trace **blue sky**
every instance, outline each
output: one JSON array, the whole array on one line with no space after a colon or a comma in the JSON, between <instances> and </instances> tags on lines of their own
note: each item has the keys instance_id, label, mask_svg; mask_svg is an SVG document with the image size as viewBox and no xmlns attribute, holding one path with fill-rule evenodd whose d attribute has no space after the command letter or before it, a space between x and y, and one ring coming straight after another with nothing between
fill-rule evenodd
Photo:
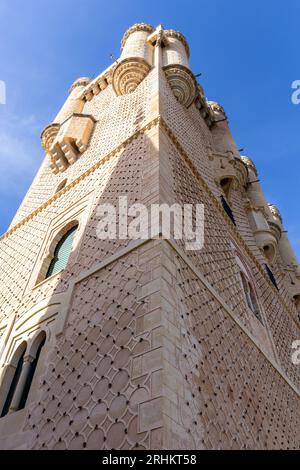
<instances>
[{"instance_id":1,"label":"blue sky","mask_svg":"<svg viewBox=\"0 0 300 470\"><path fill-rule=\"evenodd\" d=\"M177 29L186 35L191 49L191 68L196 73L203 73L199 79L208 99L220 102L228 114L232 131L239 148L244 148L244 153L255 161L268 200L279 206L294 249L300 259L299 179L300 169L300 143L299 138L300 106L291 103L292 81L300 79L299 46L300 0L245 0L153 1L51 0L0 0L0 79L7 83L7 104L0 106L0 232L4 233L44 157L40 142L40 132L53 118L65 99L68 88L77 77L84 76L94 77L111 63L110 52L118 57L121 38L125 30L134 23L144 21L156 26L161 23L166 27Z\"/></svg>"}]
</instances>

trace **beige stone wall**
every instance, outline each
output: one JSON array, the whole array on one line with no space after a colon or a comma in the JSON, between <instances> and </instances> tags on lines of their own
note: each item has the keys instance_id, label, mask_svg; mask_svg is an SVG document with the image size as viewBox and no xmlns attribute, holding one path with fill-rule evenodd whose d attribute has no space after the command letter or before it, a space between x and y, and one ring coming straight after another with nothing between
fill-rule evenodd
<instances>
[{"instance_id":1,"label":"beige stone wall","mask_svg":"<svg viewBox=\"0 0 300 470\"><path fill-rule=\"evenodd\" d=\"M257 245L248 218L249 200L244 185L236 179L229 199L237 223L234 227L220 204L221 189L216 180L213 134L194 103L188 109L177 101L162 69L162 53L156 46L154 53L155 66L132 93L117 97L111 84L85 102L82 112L93 116L96 122L88 148L65 172L53 174L47 157L14 219L9 232L0 239L0 321L0 381L4 379L6 369L18 345L25 340L30 344L41 329L46 330L47 340L25 409L0 419L0 448L68 449L153 448L195 449L228 448L299 448L299 368L291 363L292 341L299 338L299 322L296 310L286 286L283 262L279 256L272 266L279 288L275 290L264 269L265 257ZM105 202L116 204L120 195L127 195L130 203L203 203L205 207L205 245L201 251L185 251L184 241L149 240L145 242L122 240L100 241L96 235L98 204ZM79 223L68 265L64 271L42 281L46 258L65 227L74 220ZM252 275L263 322L257 320L247 306L242 287L238 256ZM68 183L62 191L54 193L64 178Z\"/></svg>"}]
</instances>

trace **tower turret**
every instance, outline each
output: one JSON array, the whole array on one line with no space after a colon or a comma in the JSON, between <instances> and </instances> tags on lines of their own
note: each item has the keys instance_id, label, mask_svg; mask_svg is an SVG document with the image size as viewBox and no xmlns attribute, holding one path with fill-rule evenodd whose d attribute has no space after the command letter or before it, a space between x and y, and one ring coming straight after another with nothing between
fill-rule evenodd
<instances>
[{"instance_id":1,"label":"tower turret","mask_svg":"<svg viewBox=\"0 0 300 470\"><path fill-rule=\"evenodd\" d=\"M300 314L300 268L286 231L284 228L282 217L278 208L273 204L268 204L270 210L273 218L274 223L280 227L281 234L278 245L278 250L280 254L282 260L284 264L285 271L288 278L287 282L287 286L295 302L298 311Z\"/></svg>"},{"instance_id":2,"label":"tower turret","mask_svg":"<svg viewBox=\"0 0 300 470\"><path fill-rule=\"evenodd\" d=\"M248 157L242 156L242 160L248 168L247 194L250 202L248 214L249 221L255 237L257 245L261 249L268 261L273 262L276 256L278 242L280 238L280 229L273 224L271 224L272 220L272 215L261 186L258 179L258 172L252 160Z\"/></svg>"},{"instance_id":3,"label":"tower turret","mask_svg":"<svg viewBox=\"0 0 300 470\"><path fill-rule=\"evenodd\" d=\"M82 114L85 103L83 96L83 92L86 87L92 81L88 78L84 77L76 80L71 87L69 91L69 95L53 122L44 129L41 135L42 145L51 161L51 168L54 173L64 172L68 166L76 161L79 155L85 151L87 147L94 125L94 119L90 116Z\"/></svg>"},{"instance_id":4,"label":"tower turret","mask_svg":"<svg viewBox=\"0 0 300 470\"><path fill-rule=\"evenodd\" d=\"M76 80L72 85L69 90L69 95L62 107L54 119L54 123L58 123L61 124L67 119L74 113L81 113L83 109L84 105L84 101L82 98L82 93L85 88L92 80L86 77L83 77Z\"/></svg>"},{"instance_id":5,"label":"tower turret","mask_svg":"<svg viewBox=\"0 0 300 470\"><path fill-rule=\"evenodd\" d=\"M212 112L213 119L211 127L213 146L216 154L227 155L229 159L234 157L241 158L235 142L231 133L228 123L228 119L224 109L221 105L213 101L207 101L208 105Z\"/></svg>"},{"instance_id":6,"label":"tower turret","mask_svg":"<svg viewBox=\"0 0 300 470\"><path fill-rule=\"evenodd\" d=\"M147 75L152 67L153 61L153 47L147 40L149 35L155 30L150 24L140 23L134 25L126 31L123 37L121 45L122 51L121 56L113 73L112 82L115 91L117 95L125 95L135 90L136 88Z\"/></svg>"},{"instance_id":7,"label":"tower turret","mask_svg":"<svg viewBox=\"0 0 300 470\"><path fill-rule=\"evenodd\" d=\"M174 30L164 30L163 64L163 67L168 81L173 92L180 103L187 107L191 105L195 98L196 94L196 82L194 76L191 72L189 66L189 46L184 36L180 33Z\"/></svg>"},{"instance_id":8,"label":"tower turret","mask_svg":"<svg viewBox=\"0 0 300 470\"><path fill-rule=\"evenodd\" d=\"M217 184L220 185L228 200L233 187L237 184L241 184L242 187L245 186L247 179L247 169L241 160L240 155L229 128L227 116L223 107L219 104L213 101L207 101L207 105L210 112L211 120L210 128L212 139L212 150L214 170L215 179Z\"/></svg>"}]
</instances>

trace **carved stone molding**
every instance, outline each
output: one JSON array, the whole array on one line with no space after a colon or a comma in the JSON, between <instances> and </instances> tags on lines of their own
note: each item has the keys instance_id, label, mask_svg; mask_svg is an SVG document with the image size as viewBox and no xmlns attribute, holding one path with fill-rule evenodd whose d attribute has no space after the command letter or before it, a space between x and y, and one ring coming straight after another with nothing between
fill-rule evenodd
<instances>
[{"instance_id":1,"label":"carved stone molding","mask_svg":"<svg viewBox=\"0 0 300 470\"><path fill-rule=\"evenodd\" d=\"M69 90L69 93L71 93L76 87L80 86L80 87L89 85L91 83L91 79L87 77L80 77L82 78L78 78L72 85Z\"/></svg>"},{"instance_id":2,"label":"carved stone molding","mask_svg":"<svg viewBox=\"0 0 300 470\"><path fill-rule=\"evenodd\" d=\"M227 121L227 116L224 109L219 103L212 101L207 101L207 103L212 113L212 115L214 119L214 121L218 121L220 119L226 119Z\"/></svg>"},{"instance_id":3,"label":"carved stone molding","mask_svg":"<svg viewBox=\"0 0 300 470\"><path fill-rule=\"evenodd\" d=\"M42 133L42 144L51 161L50 167L54 174L65 171L68 166L76 161L79 155L83 153L87 148L94 125L95 122L93 116L75 113L60 125L55 123L48 126Z\"/></svg>"},{"instance_id":4,"label":"carved stone molding","mask_svg":"<svg viewBox=\"0 0 300 470\"><path fill-rule=\"evenodd\" d=\"M245 156L241 156L241 158L245 165L250 169L252 169L256 176L258 176L258 173L256 167L254 163L250 158Z\"/></svg>"},{"instance_id":5,"label":"carved stone molding","mask_svg":"<svg viewBox=\"0 0 300 470\"><path fill-rule=\"evenodd\" d=\"M243 187L245 187L247 183L248 179L248 168L240 158L234 157L234 161L233 164L235 168L238 182Z\"/></svg>"},{"instance_id":6,"label":"carved stone molding","mask_svg":"<svg viewBox=\"0 0 300 470\"><path fill-rule=\"evenodd\" d=\"M121 44L121 49L123 49L128 38L132 33L139 31L144 31L149 32L149 34L153 33L155 29L154 27L149 24L143 23L137 23L130 27L125 33L122 39Z\"/></svg>"},{"instance_id":7,"label":"carved stone molding","mask_svg":"<svg viewBox=\"0 0 300 470\"><path fill-rule=\"evenodd\" d=\"M273 204L268 204L270 210L273 215L280 220L281 224L282 222L282 217L278 208Z\"/></svg>"},{"instance_id":8,"label":"carved stone molding","mask_svg":"<svg viewBox=\"0 0 300 470\"><path fill-rule=\"evenodd\" d=\"M143 80L148 74L151 68L149 64L144 60L140 58L128 58L119 63L113 72L112 83L115 92L118 96L125 95L134 91L137 87Z\"/></svg>"},{"instance_id":9,"label":"carved stone molding","mask_svg":"<svg viewBox=\"0 0 300 470\"><path fill-rule=\"evenodd\" d=\"M273 221L268 220L268 223L271 231L273 235L276 239L277 243L278 243L281 237L281 229L279 225Z\"/></svg>"},{"instance_id":10,"label":"carved stone molding","mask_svg":"<svg viewBox=\"0 0 300 470\"><path fill-rule=\"evenodd\" d=\"M202 87L199 83L196 82L196 88L197 88L196 92L195 105L201 115L209 128L213 125L214 121L214 114L210 106L209 105L210 102L206 100L204 91Z\"/></svg>"},{"instance_id":11,"label":"carved stone molding","mask_svg":"<svg viewBox=\"0 0 300 470\"><path fill-rule=\"evenodd\" d=\"M52 123L49 125L42 131L41 136L42 145L45 151L48 153L58 133L60 128L60 124L56 123Z\"/></svg>"},{"instance_id":12,"label":"carved stone molding","mask_svg":"<svg viewBox=\"0 0 300 470\"><path fill-rule=\"evenodd\" d=\"M179 32L172 29L168 29L163 31L165 37L169 37L177 39L180 41L181 41L185 48L187 55L188 59L190 55L189 46L186 39L183 34Z\"/></svg>"},{"instance_id":13,"label":"carved stone molding","mask_svg":"<svg viewBox=\"0 0 300 470\"><path fill-rule=\"evenodd\" d=\"M107 86L111 83L112 71L114 67L113 65L106 73L100 75L95 79L88 84L84 90L82 95L82 99L85 101L90 101L96 96L100 93L107 88Z\"/></svg>"},{"instance_id":14,"label":"carved stone molding","mask_svg":"<svg viewBox=\"0 0 300 470\"><path fill-rule=\"evenodd\" d=\"M190 70L185 67L181 65L169 65L164 67L164 71L167 78L169 84L175 96L179 102L187 108L192 104L195 99L196 95L197 88L195 79L193 75Z\"/></svg>"}]
</instances>

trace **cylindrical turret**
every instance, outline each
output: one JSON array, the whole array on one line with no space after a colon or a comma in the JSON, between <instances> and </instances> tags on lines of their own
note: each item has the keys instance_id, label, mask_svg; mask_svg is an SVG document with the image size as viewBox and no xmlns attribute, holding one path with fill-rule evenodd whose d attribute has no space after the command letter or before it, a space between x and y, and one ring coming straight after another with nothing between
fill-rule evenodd
<instances>
[{"instance_id":1,"label":"cylindrical turret","mask_svg":"<svg viewBox=\"0 0 300 470\"><path fill-rule=\"evenodd\" d=\"M249 179L248 183L247 194L252 204L256 208L265 208L270 216L272 215L269 209L268 204L261 186L258 180L258 175L257 170L252 160L248 157L242 156L243 162L247 165L249 174Z\"/></svg>"},{"instance_id":2,"label":"cylindrical turret","mask_svg":"<svg viewBox=\"0 0 300 470\"><path fill-rule=\"evenodd\" d=\"M279 225L281 229L281 235L278 246L279 251L282 259L286 266L292 268L296 269L298 272L299 277L300 275L299 267L298 262L295 255L286 232L284 229L281 215L277 207L273 204L268 204L273 217L275 223Z\"/></svg>"},{"instance_id":3,"label":"cylindrical turret","mask_svg":"<svg viewBox=\"0 0 300 470\"><path fill-rule=\"evenodd\" d=\"M242 161L248 166L248 174L247 193L251 205L249 209L248 216L250 225L253 231L257 246L261 249L268 261L273 262L277 253L277 246L280 235L280 228L271 224L272 220L272 214L267 202L261 186L258 180L258 174L255 166L252 160L248 157L242 156Z\"/></svg>"},{"instance_id":4,"label":"cylindrical turret","mask_svg":"<svg viewBox=\"0 0 300 470\"><path fill-rule=\"evenodd\" d=\"M117 95L123 95L134 91L136 88L147 75L152 67L153 61L153 46L147 41L148 37L154 30L152 26L144 23L140 23L134 25L125 32L121 45L122 51L121 56L113 73L112 82L115 91Z\"/></svg>"},{"instance_id":5,"label":"cylindrical turret","mask_svg":"<svg viewBox=\"0 0 300 470\"><path fill-rule=\"evenodd\" d=\"M240 155L228 125L227 115L226 114L223 107L217 103L212 101L208 101L207 103L212 112L213 118L211 129L213 144L214 149L216 153L224 155L229 157L233 157L240 158Z\"/></svg>"},{"instance_id":6,"label":"cylindrical turret","mask_svg":"<svg viewBox=\"0 0 300 470\"><path fill-rule=\"evenodd\" d=\"M196 97L197 85L195 78L189 68L189 46L184 36L179 32L172 30L164 30L163 33L164 41L164 45L162 54L163 58L163 67L169 84L178 101L186 107L188 107L192 104Z\"/></svg>"},{"instance_id":7,"label":"cylindrical turret","mask_svg":"<svg viewBox=\"0 0 300 470\"><path fill-rule=\"evenodd\" d=\"M140 23L133 26L127 30L123 37L121 45L122 51L120 61L130 58L139 58L144 60L150 65L152 65L152 55L153 51L151 45L147 41L148 36L155 30L151 25Z\"/></svg>"},{"instance_id":8,"label":"cylindrical turret","mask_svg":"<svg viewBox=\"0 0 300 470\"><path fill-rule=\"evenodd\" d=\"M283 231L278 246L281 257L285 264L289 267L296 267L299 273L299 269L297 261L292 247L288 238L287 234ZM299 275L300 277L300 272Z\"/></svg>"},{"instance_id":9,"label":"cylindrical turret","mask_svg":"<svg viewBox=\"0 0 300 470\"><path fill-rule=\"evenodd\" d=\"M288 289L290 292L297 310L300 314L300 268L296 257L286 232L284 229L282 218L278 208L272 204L268 204L273 217L274 222L280 227L281 232L281 236L278 245L278 250L280 254L282 260L285 266L285 270L287 274L286 280Z\"/></svg>"},{"instance_id":10,"label":"cylindrical turret","mask_svg":"<svg viewBox=\"0 0 300 470\"><path fill-rule=\"evenodd\" d=\"M68 118L74 113L81 113L84 106L85 101L81 97L83 89L92 81L88 78L84 77L76 80L71 87L69 91L69 95L67 99L59 112L54 119L54 123L58 123L60 124Z\"/></svg>"},{"instance_id":11,"label":"cylindrical turret","mask_svg":"<svg viewBox=\"0 0 300 470\"><path fill-rule=\"evenodd\" d=\"M86 149L88 139L91 133L91 130L86 131L86 127L84 122L88 118L83 116L81 122L82 126L78 125L85 102L82 96L83 89L92 81L88 78L84 77L76 80L71 87L69 91L69 95L67 99L52 123L45 128L41 135L42 145L51 161L50 167L54 173L62 172L67 168L70 162L77 160L77 151L76 146L78 147L78 151L82 154L84 143ZM77 122L76 132L74 132L74 122ZM76 141L76 145L71 145L71 141ZM70 127L72 127L73 135L70 134ZM81 141L84 134L84 142ZM73 128L70 121L73 121ZM65 131L67 126L68 132Z\"/></svg>"},{"instance_id":12,"label":"cylindrical turret","mask_svg":"<svg viewBox=\"0 0 300 470\"><path fill-rule=\"evenodd\" d=\"M184 36L180 33L176 31L171 29L172 30L164 30L164 38L166 38L165 45L163 49L163 66L174 65L181 65L189 68L189 47L187 42Z\"/></svg>"}]
</instances>

